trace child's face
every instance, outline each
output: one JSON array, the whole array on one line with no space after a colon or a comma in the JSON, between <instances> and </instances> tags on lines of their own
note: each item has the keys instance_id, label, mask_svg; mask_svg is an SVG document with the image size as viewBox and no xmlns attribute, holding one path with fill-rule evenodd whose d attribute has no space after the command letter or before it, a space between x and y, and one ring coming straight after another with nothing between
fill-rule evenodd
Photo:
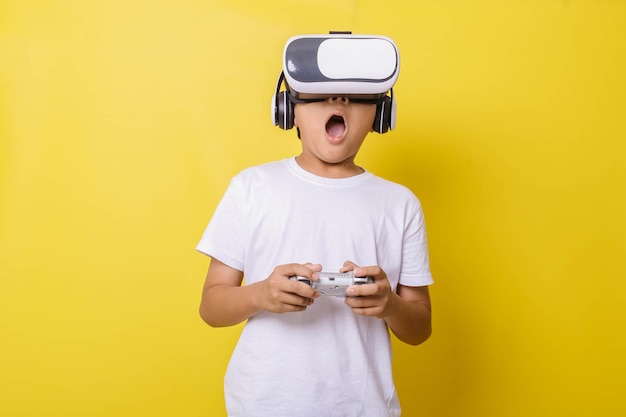
<instances>
[{"instance_id":1,"label":"child's face","mask_svg":"<svg viewBox=\"0 0 626 417\"><path fill-rule=\"evenodd\" d=\"M303 151L297 161L306 169L319 175L340 177L354 175L361 171L354 165L354 159L367 135L372 129L377 105L350 102L348 97L332 97L323 101L296 105L294 110L295 118L295 125L299 128Z\"/></svg>"}]
</instances>

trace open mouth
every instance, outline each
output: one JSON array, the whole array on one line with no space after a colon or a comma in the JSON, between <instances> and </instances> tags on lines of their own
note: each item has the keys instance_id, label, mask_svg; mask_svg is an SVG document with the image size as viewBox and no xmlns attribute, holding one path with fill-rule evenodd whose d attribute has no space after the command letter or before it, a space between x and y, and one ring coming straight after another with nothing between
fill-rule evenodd
<instances>
[{"instance_id":1,"label":"open mouth","mask_svg":"<svg viewBox=\"0 0 626 417\"><path fill-rule=\"evenodd\" d=\"M328 121L326 125L326 130L329 136L337 138L341 137L344 133L346 129L345 121L343 117L337 115L333 115Z\"/></svg>"}]
</instances>

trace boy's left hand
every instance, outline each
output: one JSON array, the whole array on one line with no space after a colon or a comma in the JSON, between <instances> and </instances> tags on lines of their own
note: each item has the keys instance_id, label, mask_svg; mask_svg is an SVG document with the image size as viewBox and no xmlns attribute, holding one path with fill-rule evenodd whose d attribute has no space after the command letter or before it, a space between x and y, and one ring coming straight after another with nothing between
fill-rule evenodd
<instances>
[{"instance_id":1,"label":"boy's left hand","mask_svg":"<svg viewBox=\"0 0 626 417\"><path fill-rule=\"evenodd\" d=\"M350 261L346 261L339 272L345 272L352 271L355 276L372 276L374 279L374 283L370 284L357 285L349 287L346 292L347 296L345 302L353 311L356 314L375 317L383 319L389 315L395 309L399 296L392 289L385 272L378 266L360 267Z\"/></svg>"}]
</instances>

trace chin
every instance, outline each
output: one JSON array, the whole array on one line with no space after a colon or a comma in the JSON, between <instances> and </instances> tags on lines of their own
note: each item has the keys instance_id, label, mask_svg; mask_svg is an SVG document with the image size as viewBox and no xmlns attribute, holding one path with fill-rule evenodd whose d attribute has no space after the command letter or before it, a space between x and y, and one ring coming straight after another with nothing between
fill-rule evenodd
<instances>
[{"instance_id":1,"label":"chin","mask_svg":"<svg viewBox=\"0 0 626 417\"><path fill-rule=\"evenodd\" d=\"M329 165L340 165L354 158L354 156L350 155L331 156L327 155L328 156L321 157L320 160L322 162Z\"/></svg>"}]
</instances>

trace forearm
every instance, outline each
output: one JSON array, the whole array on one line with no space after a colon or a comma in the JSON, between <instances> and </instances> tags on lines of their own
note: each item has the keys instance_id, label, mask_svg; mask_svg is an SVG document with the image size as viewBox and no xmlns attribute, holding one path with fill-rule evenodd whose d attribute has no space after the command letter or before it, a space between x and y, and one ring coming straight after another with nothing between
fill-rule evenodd
<instances>
[{"instance_id":1,"label":"forearm","mask_svg":"<svg viewBox=\"0 0 626 417\"><path fill-rule=\"evenodd\" d=\"M417 345L422 343L430 337L432 331L430 306L420 301L406 300L394 293L395 301L395 305L389 315L384 318L388 326L397 338L410 345Z\"/></svg>"},{"instance_id":2,"label":"forearm","mask_svg":"<svg viewBox=\"0 0 626 417\"><path fill-rule=\"evenodd\" d=\"M267 311L275 313L302 311L320 294L310 286L287 279L293 275L299 275L311 278L313 273L322 269L320 264L289 264L277 266L268 278L242 287L243 273L228 266L216 259L212 259L203 291L200 307L200 314L203 320L212 327L219 327L230 326L243 322L261 311Z\"/></svg>"},{"instance_id":3,"label":"forearm","mask_svg":"<svg viewBox=\"0 0 626 417\"><path fill-rule=\"evenodd\" d=\"M257 305L255 298L256 284L242 286L214 285L204 290L200 307L200 315L206 323L213 327L222 327L236 325L246 320L259 312L260 308Z\"/></svg>"}]
</instances>

